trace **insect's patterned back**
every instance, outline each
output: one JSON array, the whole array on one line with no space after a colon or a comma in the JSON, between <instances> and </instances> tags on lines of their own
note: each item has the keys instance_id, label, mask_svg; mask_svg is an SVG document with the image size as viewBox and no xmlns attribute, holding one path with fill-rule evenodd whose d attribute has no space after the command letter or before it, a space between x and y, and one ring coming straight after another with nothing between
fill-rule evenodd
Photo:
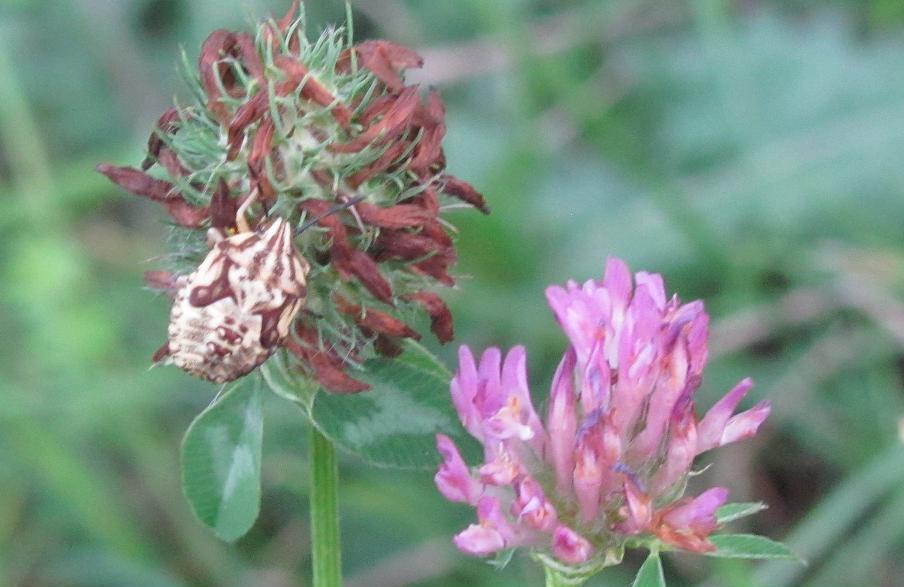
<instances>
[{"instance_id":1,"label":"insect's patterned back","mask_svg":"<svg viewBox=\"0 0 904 587\"><path fill-rule=\"evenodd\" d=\"M264 230L236 234L217 243L195 272L178 279L179 287L171 310L167 350L172 363L192 374L217 383L231 381L246 374L264 362L287 336L292 321L303 304L308 264L295 250L292 228L286 220L277 217Z\"/></svg>"}]
</instances>

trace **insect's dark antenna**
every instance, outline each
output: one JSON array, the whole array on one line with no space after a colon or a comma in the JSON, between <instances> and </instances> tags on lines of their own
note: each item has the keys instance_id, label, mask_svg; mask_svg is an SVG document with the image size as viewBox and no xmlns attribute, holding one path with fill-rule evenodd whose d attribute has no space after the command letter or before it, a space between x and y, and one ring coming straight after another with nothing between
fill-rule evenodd
<instances>
[{"instance_id":1,"label":"insect's dark antenna","mask_svg":"<svg viewBox=\"0 0 904 587\"><path fill-rule=\"evenodd\" d=\"M354 197L343 203L337 205L325 212L304 223L301 227L296 230L296 235L301 233L318 223L322 219L344 210L362 201L365 197L364 195L360 195Z\"/></svg>"}]
</instances>

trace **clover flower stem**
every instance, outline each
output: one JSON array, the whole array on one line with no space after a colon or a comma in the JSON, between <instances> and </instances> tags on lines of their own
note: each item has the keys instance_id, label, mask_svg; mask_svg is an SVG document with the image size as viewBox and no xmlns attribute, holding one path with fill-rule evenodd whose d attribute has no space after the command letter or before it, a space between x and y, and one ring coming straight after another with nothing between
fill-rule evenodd
<instances>
[{"instance_id":1,"label":"clover flower stem","mask_svg":"<svg viewBox=\"0 0 904 587\"><path fill-rule=\"evenodd\" d=\"M311 488L310 495L313 583L318 587L342 587L340 535L338 505L338 470L335 447L332 442L313 426L311 426Z\"/></svg>"},{"instance_id":2,"label":"clover flower stem","mask_svg":"<svg viewBox=\"0 0 904 587\"><path fill-rule=\"evenodd\" d=\"M550 566L544 566L545 578L545 587L579 587L584 584L588 577L571 577Z\"/></svg>"},{"instance_id":3,"label":"clover flower stem","mask_svg":"<svg viewBox=\"0 0 904 587\"><path fill-rule=\"evenodd\" d=\"M581 587L591 578L595 576L608 566L615 563L608 561L604 558L594 559L583 565L573 566L565 564L546 554L535 552L530 556L543 567L545 575L545 587Z\"/></svg>"}]
</instances>

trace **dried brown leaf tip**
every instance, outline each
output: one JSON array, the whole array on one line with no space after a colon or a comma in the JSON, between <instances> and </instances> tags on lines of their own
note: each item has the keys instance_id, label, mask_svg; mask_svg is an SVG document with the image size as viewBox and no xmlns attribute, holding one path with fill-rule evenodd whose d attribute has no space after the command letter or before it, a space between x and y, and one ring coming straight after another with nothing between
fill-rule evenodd
<instances>
[{"instance_id":1,"label":"dried brown leaf tip","mask_svg":"<svg viewBox=\"0 0 904 587\"><path fill-rule=\"evenodd\" d=\"M386 40L370 40L351 45L344 29L329 29L312 41L305 35L303 6L295 2L282 18L261 23L255 35L218 29L202 44L196 64L187 66L195 102L166 110L155 125L141 169L102 164L97 169L126 190L161 204L173 219L176 248L169 272L149 272L148 284L175 297L168 339L154 359L172 362L194 374L217 381L239 377L276 352L285 353L298 368L332 392L353 393L368 388L356 373L369 358L399 355L406 339L420 339L413 318L425 312L438 341L449 342L453 335L452 316L437 290L455 284L452 268L457 258L449 222L440 215L464 203L487 214L487 202L470 184L447 174L442 144L446 131L444 105L438 93L405 84L405 70L423 65L416 52ZM209 325L188 328L185 316L203 316Z\"/></svg>"}]
</instances>

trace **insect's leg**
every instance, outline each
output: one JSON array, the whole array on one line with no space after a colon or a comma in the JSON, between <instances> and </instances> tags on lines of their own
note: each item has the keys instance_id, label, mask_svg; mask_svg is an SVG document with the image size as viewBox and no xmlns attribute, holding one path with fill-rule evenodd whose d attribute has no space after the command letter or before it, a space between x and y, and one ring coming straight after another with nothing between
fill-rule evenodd
<instances>
[{"instance_id":1,"label":"insect's leg","mask_svg":"<svg viewBox=\"0 0 904 587\"><path fill-rule=\"evenodd\" d=\"M238 232L243 233L250 232L250 226L245 218L245 214L250 207L258 198L258 190L255 188L239 207L236 214L236 225Z\"/></svg>"}]
</instances>

